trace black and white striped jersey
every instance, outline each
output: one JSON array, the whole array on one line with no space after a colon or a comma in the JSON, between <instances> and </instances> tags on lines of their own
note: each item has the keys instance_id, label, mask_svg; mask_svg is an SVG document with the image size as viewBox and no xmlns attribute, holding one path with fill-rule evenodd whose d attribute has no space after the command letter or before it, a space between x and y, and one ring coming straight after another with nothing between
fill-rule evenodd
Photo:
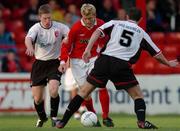
<instances>
[{"instance_id":1,"label":"black and white striped jersey","mask_svg":"<svg viewBox=\"0 0 180 131\"><path fill-rule=\"evenodd\" d=\"M124 21L116 20L112 20L104 24L98 28L102 33L102 38L105 34L109 34L110 38L105 47L101 54L103 54L115 57L123 60L128 61L133 64L134 63L138 60L139 57L142 50L146 50L147 51L153 56L154 56L160 52L160 50L154 43L151 39L149 35L140 27L133 21Z\"/></svg>"}]
</instances>

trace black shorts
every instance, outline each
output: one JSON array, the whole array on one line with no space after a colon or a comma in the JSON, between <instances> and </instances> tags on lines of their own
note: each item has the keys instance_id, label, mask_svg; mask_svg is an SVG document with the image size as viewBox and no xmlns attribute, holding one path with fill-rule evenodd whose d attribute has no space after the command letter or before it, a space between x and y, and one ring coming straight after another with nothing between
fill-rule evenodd
<instances>
[{"instance_id":1,"label":"black shorts","mask_svg":"<svg viewBox=\"0 0 180 131\"><path fill-rule=\"evenodd\" d=\"M134 75L133 71L130 64L126 61L113 57L105 55L100 55L97 59L95 63L94 67L90 73L87 78L87 81L97 87L105 87L109 79L110 80L111 80L115 86L117 90L123 89L127 89L132 87L138 84L138 82L135 76Z\"/></svg>"},{"instance_id":2,"label":"black shorts","mask_svg":"<svg viewBox=\"0 0 180 131\"><path fill-rule=\"evenodd\" d=\"M35 60L35 62L33 64L31 74L31 79L32 83L31 86L39 86L43 85L45 86L49 80L54 79L60 81L62 73L58 71L58 68L60 64L60 61L57 59L53 59L55 60L49 60L45 61L39 60Z\"/></svg>"}]
</instances>

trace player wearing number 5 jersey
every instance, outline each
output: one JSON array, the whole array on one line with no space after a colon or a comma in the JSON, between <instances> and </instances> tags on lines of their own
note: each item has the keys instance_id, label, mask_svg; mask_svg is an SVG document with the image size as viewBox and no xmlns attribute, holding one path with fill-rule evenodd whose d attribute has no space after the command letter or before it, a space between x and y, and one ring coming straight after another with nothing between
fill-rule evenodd
<instances>
[{"instance_id":1,"label":"player wearing number 5 jersey","mask_svg":"<svg viewBox=\"0 0 180 131\"><path fill-rule=\"evenodd\" d=\"M110 34L110 39L101 54L96 61L94 67L91 71L87 78L86 82L80 90L79 94L72 100L68 106L68 110L65 113L62 120L59 123L57 127L61 128L64 127L71 115L71 113L77 110L84 98L85 98L97 87L102 87L106 84L108 80L111 80L115 86L116 89L119 90L124 89L131 96L134 101L134 108L137 118L137 123L139 128L148 129L156 129L157 127L145 119L146 106L143 98L143 94L136 78L130 65L136 63L140 55L141 50L146 50L156 59L161 63L166 65L170 67L174 67L179 64L176 60L168 61L163 55L160 50L152 41L147 33L137 25L137 24L141 17L141 11L135 8L130 9L128 21L116 21L112 20L112 21L106 23L98 28L92 35L89 42L87 47L83 55L83 59L87 62L91 55L90 51L93 46L94 42L100 37L102 37L106 34Z\"/></svg>"}]
</instances>

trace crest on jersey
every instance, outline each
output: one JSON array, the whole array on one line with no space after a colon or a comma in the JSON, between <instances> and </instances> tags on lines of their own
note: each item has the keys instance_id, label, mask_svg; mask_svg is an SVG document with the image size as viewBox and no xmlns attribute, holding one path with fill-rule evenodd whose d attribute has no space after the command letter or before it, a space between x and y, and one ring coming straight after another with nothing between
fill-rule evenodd
<instances>
[{"instance_id":1,"label":"crest on jersey","mask_svg":"<svg viewBox=\"0 0 180 131\"><path fill-rule=\"evenodd\" d=\"M57 31L53 32L55 33L55 37L58 37L59 36L59 32Z\"/></svg>"}]
</instances>

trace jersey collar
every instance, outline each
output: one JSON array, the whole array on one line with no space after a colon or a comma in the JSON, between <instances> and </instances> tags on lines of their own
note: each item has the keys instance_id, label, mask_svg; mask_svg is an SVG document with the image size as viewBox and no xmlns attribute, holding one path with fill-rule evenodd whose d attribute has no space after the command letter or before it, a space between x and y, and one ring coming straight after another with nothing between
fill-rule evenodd
<instances>
[{"instance_id":1,"label":"jersey collar","mask_svg":"<svg viewBox=\"0 0 180 131\"><path fill-rule=\"evenodd\" d=\"M134 23L137 24L137 22L132 20L128 20L128 22Z\"/></svg>"},{"instance_id":2,"label":"jersey collar","mask_svg":"<svg viewBox=\"0 0 180 131\"><path fill-rule=\"evenodd\" d=\"M41 27L45 29L50 29L52 27L53 23L53 21L51 21L51 25L47 28L43 27L44 26L40 23L42 22L39 22Z\"/></svg>"}]
</instances>

